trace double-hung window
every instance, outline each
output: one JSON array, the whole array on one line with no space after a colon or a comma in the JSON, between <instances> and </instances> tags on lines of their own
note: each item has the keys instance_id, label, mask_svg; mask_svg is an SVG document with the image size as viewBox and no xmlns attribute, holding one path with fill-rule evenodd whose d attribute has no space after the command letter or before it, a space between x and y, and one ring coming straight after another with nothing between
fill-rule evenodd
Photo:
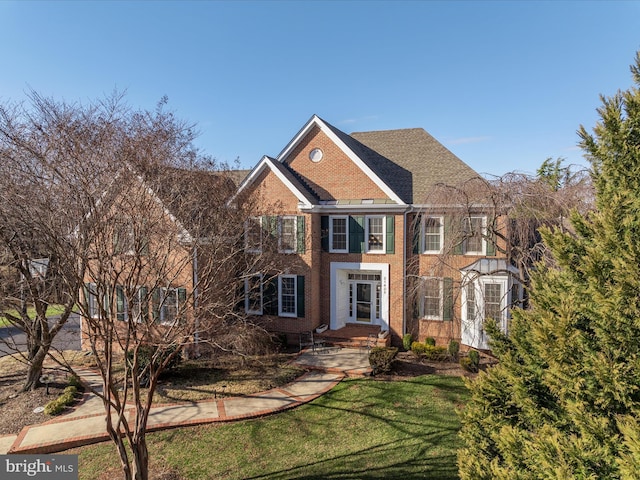
<instances>
[{"instance_id":1,"label":"double-hung window","mask_svg":"<svg viewBox=\"0 0 640 480\"><path fill-rule=\"evenodd\" d=\"M263 279L262 274L254 274L245 279L245 310L247 314L259 315L263 315Z\"/></svg>"},{"instance_id":2,"label":"double-hung window","mask_svg":"<svg viewBox=\"0 0 640 480\"><path fill-rule=\"evenodd\" d=\"M297 276L293 275L282 275L278 277L278 294L279 316L290 317L297 317Z\"/></svg>"},{"instance_id":3,"label":"double-hung window","mask_svg":"<svg viewBox=\"0 0 640 480\"><path fill-rule=\"evenodd\" d=\"M159 317L161 323L166 324L173 324L178 317L179 309L179 300L178 289L174 288L160 288L161 295Z\"/></svg>"},{"instance_id":4,"label":"double-hung window","mask_svg":"<svg viewBox=\"0 0 640 480\"><path fill-rule=\"evenodd\" d=\"M281 216L279 219L279 251L282 253L293 253L297 251L297 216Z\"/></svg>"},{"instance_id":5,"label":"double-hung window","mask_svg":"<svg viewBox=\"0 0 640 480\"><path fill-rule=\"evenodd\" d=\"M87 283L85 288L86 302L88 310L88 313L91 318L99 318L99 308L97 291L97 287L95 283Z\"/></svg>"},{"instance_id":6,"label":"double-hung window","mask_svg":"<svg viewBox=\"0 0 640 480\"><path fill-rule=\"evenodd\" d=\"M423 286L423 318L440 320L443 316L442 313L443 297L442 280L439 278L425 278Z\"/></svg>"},{"instance_id":7,"label":"double-hung window","mask_svg":"<svg viewBox=\"0 0 640 480\"><path fill-rule=\"evenodd\" d=\"M385 253L385 216L368 216L366 219L366 233L365 237L366 241L366 249L367 253Z\"/></svg>"},{"instance_id":8,"label":"double-hung window","mask_svg":"<svg viewBox=\"0 0 640 480\"><path fill-rule=\"evenodd\" d=\"M488 283L484 283L484 319L492 319L501 323L503 310L502 303L502 283Z\"/></svg>"},{"instance_id":9,"label":"double-hung window","mask_svg":"<svg viewBox=\"0 0 640 480\"><path fill-rule=\"evenodd\" d=\"M465 217L463 221L464 239L464 253L469 254L475 254L482 255L485 251L485 242L484 237L486 229L486 218L478 216Z\"/></svg>"},{"instance_id":10,"label":"double-hung window","mask_svg":"<svg viewBox=\"0 0 640 480\"><path fill-rule=\"evenodd\" d=\"M250 217L245 223L245 250L249 253L260 253L262 249L262 231L263 233L262 217L257 216L255 217Z\"/></svg>"},{"instance_id":11,"label":"double-hung window","mask_svg":"<svg viewBox=\"0 0 640 480\"><path fill-rule=\"evenodd\" d=\"M349 216L330 216L329 230L330 246L329 251L337 253L344 253L348 252L348 232Z\"/></svg>"},{"instance_id":12,"label":"double-hung window","mask_svg":"<svg viewBox=\"0 0 640 480\"><path fill-rule=\"evenodd\" d=\"M442 249L444 233L443 222L442 217L436 216L427 216L422 218L423 226L423 253L440 253Z\"/></svg>"}]
</instances>

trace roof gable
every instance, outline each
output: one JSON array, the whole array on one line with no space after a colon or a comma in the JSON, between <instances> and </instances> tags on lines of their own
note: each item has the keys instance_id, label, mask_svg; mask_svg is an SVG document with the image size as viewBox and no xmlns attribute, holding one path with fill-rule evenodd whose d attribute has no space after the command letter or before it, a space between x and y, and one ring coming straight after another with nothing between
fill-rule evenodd
<instances>
[{"instance_id":1,"label":"roof gable","mask_svg":"<svg viewBox=\"0 0 640 480\"><path fill-rule=\"evenodd\" d=\"M362 156L363 151L361 147L353 150L354 142L348 135L329 124L314 114L311 118L287 145L277 157L277 161L283 164L288 164L295 153L298 146L305 141L306 138L313 133L314 129L319 129L348 159L354 163L357 167L386 196L392 201L398 204L403 204L405 203L401 196L382 178L378 174Z\"/></svg>"}]
</instances>

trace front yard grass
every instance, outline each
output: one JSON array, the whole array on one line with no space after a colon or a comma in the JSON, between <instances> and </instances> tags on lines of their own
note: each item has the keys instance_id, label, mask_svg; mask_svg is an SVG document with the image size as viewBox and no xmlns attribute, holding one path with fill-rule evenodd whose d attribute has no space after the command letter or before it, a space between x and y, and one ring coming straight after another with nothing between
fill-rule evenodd
<instances>
[{"instance_id":1,"label":"front yard grass","mask_svg":"<svg viewBox=\"0 0 640 480\"><path fill-rule=\"evenodd\" d=\"M426 375L398 381L382 381L369 378L345 380L325 395L296 409L261 419L170 430L149 434L151 478L192 479L371 479L375 478L432 479L457 479L456 451L459 446L457 435L460 425L456 410L466 403L469 394L460 377ZM119 468L114 463L114 448L110 443L79 448L65 453L79 453L79 478L87 480L119 478Z\"/></svg>"},{"instance_id":2,"label":"front yard grass","mask_svg":"<svg viewBox=\"0 0 640 480\"><path fill-rule=\"evenodd\" d=\"M64 305L50 304L47 308L47 317L59 315L64 311ZM5 316L0 315L0 327L6 327L11 326L11 323L7 320ZM35 317L35 307L27 307L27 313L31 318ZM8 312L11 314L17 316L18 312L14 310Z\"/></svg>"}]
</instances>

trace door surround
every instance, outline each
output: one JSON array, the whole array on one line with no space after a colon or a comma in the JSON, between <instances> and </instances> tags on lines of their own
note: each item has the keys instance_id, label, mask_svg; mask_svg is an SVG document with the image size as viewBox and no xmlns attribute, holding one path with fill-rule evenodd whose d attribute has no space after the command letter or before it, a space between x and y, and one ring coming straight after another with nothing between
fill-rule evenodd
<instances>
[{"instance_id":1,"label":"door surround","mask_svg":"<svg viewBox=\"0 0 640 480\"><path fill-rule=\"evenodd\" d=\"M372 319L371 325L379 325L382 330L389 330L389 264L381 263L337 262L331 262L330 267L330 329L335 330L344 327L350 319L349 312L349 284L356 282L353 280L349 280L349 273L374 273L380 275L380 302L379 311L376 320ZM371 301L376 301L374 297Z\"/></svg>"}]
</instances>

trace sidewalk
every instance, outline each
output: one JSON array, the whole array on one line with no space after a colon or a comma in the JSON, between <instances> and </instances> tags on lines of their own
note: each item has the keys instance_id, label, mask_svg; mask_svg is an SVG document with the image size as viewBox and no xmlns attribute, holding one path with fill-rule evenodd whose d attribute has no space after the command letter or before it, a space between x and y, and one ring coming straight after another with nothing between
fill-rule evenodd
<instances>
[{"instance_id":1,"label":"sidewalk","mask_svg":"<svg viewBox=\"0 0 640 480\"><path fill-rule=\"evenodd\" d=\"M303 352L294 362L312 370L288 385L252 395L214 399L195 403L160 405L152 408L149 418L147 431L218 422L226 422L263 416L293 408L310 401L332 389L345 375L364 374L368 371L368 355L353 349L327 349L321 352ZM19 434L0 437L0 454L11 453L29 454L58 452L79 446L109 440L105 430L105 415L102 402L96 395L86 393L82 402L69 413L44 423L25 427ZM83 382L97 386L101 385L100 376L90 371L80 372ZM134 413L133 408L129 413L131 420Z\"/></svg>"}]
</instances>

